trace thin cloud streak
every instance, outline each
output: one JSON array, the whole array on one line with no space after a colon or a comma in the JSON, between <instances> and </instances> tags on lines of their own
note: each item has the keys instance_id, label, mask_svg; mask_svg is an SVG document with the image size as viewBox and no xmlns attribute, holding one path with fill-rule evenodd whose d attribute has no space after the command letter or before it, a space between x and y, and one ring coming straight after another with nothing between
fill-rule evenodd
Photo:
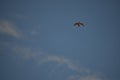
<instances>
[{"instance_id":1,"label":"thin cloud streak","mask_svg":"<svg viewBox=\"0 0 120 80\"><path fill-rule=\"evenodd\" d=\"M90 75L82 77L81 76L79 80L107 80L105 77L94 74L95 75Z\"/></svg>"},{"instance_id":2,"label":"thin cloud streak","mask_svg":"<svg viewBox=\"0 0 120 80\"><path fill-rule=\"evenodd\" d=\"M71 62L73 61L70 61L70 60L60 56L59 56L50 55L46 56L46 58L44 58L43 62L55 62L59 64L65 65L71 70L76 71L80 73L89 74L91 72L89 70L81 67L79 67L76 65Z\"/></svg>"},{"instance_id":3,"label":"thin cloud streak","mask_svg":"<svg viewBox=\"0 0 120 80\"><path fill-rule=\"evenodd\" d=\"M50 62L56 63L61 66L65 66L70 70L74 71L78 73L79 74L75 75L68 76L68 79L66 80L108 80L104 77L106 76L100 76L100 74L89 72L91 71L85 68L82 68L78 66L71 62L73 61L70 60L60 56L50 55L46 54L41 51L35 51L30 48L25 48L17 46L13 46L15 47L12 47L13 52L17 54L17 55L21 57L21 59L28 60L32 59L37 62L39 63L37 64L43 65L41 64L48 63L52 63ZM51 73L52 74L54 73L54 69ZM58 65L57 67L59 67Z\"/></svg>"},{"instance_id":4,"label":"thin cloud streak","mask_svg":"<svg viewBox=\"0 0 120 80\"><path fill-rule=\"evenodd\" d=\"M37 64L42 64L52 62L56 63L60 65L64 65L69 69L73 71L75 71L79 73L89 74L90 72L91 71L87 69L82 67L79 67L73 63L72 62L72 61L61 56L50 55L43 53L45 52L39 51L35 51L30 48L23 48L18 46L14 46L12 49L14 53L15 53L22 58L22 59L27 60L33 59L39 63Z\"/></svg>"},{"instance_id":5,"label":"thin cloud streak","mask_svg":"<svg viewBox=\"0 0 120 80\"><path fill-rule=\"evenodd\" d=\"M15 29L15 25L7 21L5 21L1 20L0 23L0 32L3 33L7 34L14 37L19 38L21 36L20 32L19 32Z\"/></svg>"}]
</instances>

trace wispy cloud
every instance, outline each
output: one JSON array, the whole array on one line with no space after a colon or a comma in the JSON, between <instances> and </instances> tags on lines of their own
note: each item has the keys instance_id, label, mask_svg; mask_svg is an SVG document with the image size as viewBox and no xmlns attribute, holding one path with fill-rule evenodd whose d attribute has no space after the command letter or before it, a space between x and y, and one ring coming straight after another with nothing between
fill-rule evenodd
<instances>
[{"instance_id":1,"label":"wispy cloud","mask_svg":"<svg viewBox=\"0 0 120 80\"><path fill-rule=\"evenodd\" d=\"M73 75L69 76L67 80L79 80L80 79L80 75Z\"/></svg>"},{"instance_id":2,"label":"wispy cloud","mask_svg":"<svg viewBox=\"0 0 120 80\"><path fill-rule=\"evenodd\" d=\"M11 49L16 53L17 53L17 55L21 57L21 58L26 60L33 59L38 62L38 64L50 63L51 62L57 63L57 64L66 66L67 68L73 71L76 71L80 73L89 74L90 72L90 70L82 67L80 67L76 65L70 60L62 56L49 55L44 53L43 51L37 51L33 50L30 48L25 48L17 46L15 46Z\"/></svg>"},{"instance_id":3,"label":"wispy cloud","mask_svg":"<svg viewBox=\"0 0 120 80\"><path fill-rule=\"evenodd\" d=\"M79 74L75 75L68 76L68 80L109 80L107 78L99 73L100 74L96 73L95 73L86 68L82 67L79 66L75 64L70 60L64 57L52 55L48 55L46 56L42 59L42 63L49 62L55 62L59 64L61 65L59 66L64 65L66 65L68 69L69 69L78 73Z\"/></svg>"},{"instance_id":4,"label":"wispy cloud","mask_svg":"<svg viewBox=\"0 0 120 80\"><path fill-rule=\"evenodd\" d=\"M43 53L41 49L37 50L35 48L35 50L31 48L18 46L15 44L15 45L11 47L11 49L15 55L21 58L21 59L26 61L32 59L37 62L39 63L40 62L44 62L42 60L44 59L46 55ZM10 45L11 45L11 44L10 43Z\"/></svg>"},{"instance_id":5,"label":"wispy cloud","mask_svg":"<svg viewBox=\"0 0 120 80\"><path fill-rule=\"evenodd\" d=\"M41 51L37 50L34 50L30 48L25 48L18 46L13 46L12 49L14 52L15 53L19 56L21 57L21 59L27 60L34 59L34 61L39 62L37 63L41 65L45 63L52 63L50 62L58 64L56 66L56 67L60 67L58 65L62 66L66 66L66 68L72 71L77 72L77 74L72 74L74 75L67 76L67 80L108 80L103 75L95 73L86 68L80 67L72 62L72 61L62 56L51 55L45 54L43 51L39 50ZM51 71L51 74L55 73L54 69L53 71ZM57 68L53 68L55 69Z\"/></svg>"},{"instance_id":6,"label":"wispy cloud","mask_svg":"<svg viewBox=\"0 0 120 80\"><path fill-rule=\"evenodd\" d=\"M72 75L68 77L68 80L108 80L106 77L100 74L95 73L91 74L93 73L86 75Z\"/></svg>"},{"instance_id":7,"label":"wispy cloud","mask_svg":"<svg viewBox=\"0 0 120 80\"><path fill-rule=\"evenodd\" d=\"M94 74L95 75L90 75L86 76L82 77L84 76L80 77L80 79L78 80L108 80L103 76L102 76Z\"/></svg>"},{"instance_id":8,"label":"wispy cloud","mask_svg":"<svg viewBox=\"0 0 120 80\"><path fill-rule=\"evenodd\" d=\"M70 60L61 56L49 55L48 55L42 60L42 64L44 62L55 62L62 65L66 65L70 70L76 71L80 73L89 74L91 72L87 69L82 67L79 67L76 65Z\"/></svg>"},{"instance_id":9,"label":"wispy cloud","mask_svg":"<svg viewBox=\"0 0 120 80\"><path fill-rule=\"evenodd\" d=\"M33 21L34 19L34 17L29 15L22 14L18 13L12 13L14 14L10 14L14 16L11 16L18 20L27 24L30 24L29 28L28 30L27 28L27 32L24 33L24 38L29 38L34 39L30 37L35 37L39 35L40 31L40 27L39 23L37 23ZM31 30L30 28L31 26L32 28ZM26 34L25 35L25 33L26 33ZM23 36L23 35L22 34L22 36Z\"/></svg>"},{"instance_id":10,"label":"wispy cloud","mask_svg":"<svg viewBox=\"0 0 120 80\"><path fill-rule=\"evenodd\" d=\"M19 38L21 35L21 33L17 31L17 28L16 30L15 25L8 21L2 20L0 20L0 32L3 33L10 35L14 37Z\"/></svg>"}]
</instances>

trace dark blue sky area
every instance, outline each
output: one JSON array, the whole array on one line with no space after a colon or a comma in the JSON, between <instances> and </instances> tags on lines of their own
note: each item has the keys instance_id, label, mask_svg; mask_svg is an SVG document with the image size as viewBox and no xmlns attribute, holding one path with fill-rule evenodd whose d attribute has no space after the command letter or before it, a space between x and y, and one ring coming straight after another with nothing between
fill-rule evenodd
<instances>
[{"instance_id":1,"label":"dark blue sky area","mask_svg":"<svg viewBox=\"0 0 120 80\"><path fill-rule=\"evenodd\" d=\"M120 52L120 36L119 38L120 30L119 26L120 20L120 8L119 10L120 0L18 0L0 0L0 38L0 54L1 52L0 61L0 80L62 80L103 80L120 80L120 58L119 60ZM80 21L84 23L86 27L74 27L74 23ZM102 77L104 75L105 79Z\"/></svg>"}]
</instances>

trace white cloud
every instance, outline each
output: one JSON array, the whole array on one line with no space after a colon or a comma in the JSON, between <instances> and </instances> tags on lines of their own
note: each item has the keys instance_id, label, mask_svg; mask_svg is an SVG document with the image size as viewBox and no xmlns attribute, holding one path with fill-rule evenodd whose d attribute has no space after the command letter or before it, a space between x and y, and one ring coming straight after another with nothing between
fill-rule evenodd
<instances>
[{"instance_id":1,"label":"white cloud","mask_svg":"<svg viewBox=\"0 0 120 80\"><path fill-rule=\"evenodd\" d=\"M109 80L107 79L106 78L106 77L102 75L99 73L100 74L92 72L89 70L89 69L81 67L78 66L73 63L72 62L72 61L63 57L51 55L49 55L45 57L44 58L42 61L43 63L48 62L55 62L62 65L59 66L64 65L66 65L68 69L69 67L69 69L74 71L77 72L79 73L76 75L74 75L68 76L68 80Z\"/></svg>"},{"instance_id":2,"label":"white cloud","mask_svg":"<svg viewBox=\"0 0 120 80\"><path fill-rule=\"evenodd\" d=\"M80 77L80 79L78 80L108 80L103 76L101 76L96 74L92 75L91 74L86 76L82 77L84 76Z\"/></svg>"},{"instance_id":3,"label":"white cloud","mask_svg":"<svg viewBox=\"0 0 120 80\"><path fill-rule=\"evenodd\" d=\"M79 67L73 63L72 62L71 60L65 58L60 56L48 55L42 60L42 63L47 62L56 62L56 63L65 65L71 70L76 71L80 73L89 74L91 72L89 70L81 67Z\"/></svg>"},{"instance_id":4,"label":"white cloud","mask_svg":"<svg viewBox=\"0 0 120 80\"><path fill-rule=\"evenodd\" d=\"M73 75L69 76L67 80L108 80L106 77L100 74L95 73L91 74L93 73L86 75Z\"/></svg>"},{"instance_id":5,"label":"white cloud","mask_svg":"<svg viewBox=\"0 0 120 80\"><path fill-rule=\"evenodd\" d=\"M30 59L33 59L36 60L38 62L41 61L42 58L41 58L41 55L43 55L43 52L42 51L35 51L30 48L27 48L27 47L20 47L20 46L17 46L15 45L12 47L13 53L20 57L21 59L23 59L23 60L30 60ZM41 58L41 59L40 58Z\"/></svg>"},{"instance_id":6,"label":"white cloud","mask_svg":"<svg viewBox=\"0 0 120 80\"><path fill-rule=\"evenodd\" d=\"M13 36L17 38L19 38L21 34L19 34L21 33L16 30L18 29L15 29L15 25L14 25L11 23L7 21L2 21L4 20L0 21L0 32L3 33Z\"/></svg>"},{"instance_id":7,"label":"white cloud","mask_svg":"<svg viewBox=\"0 0 120 80\"><path fill-rule=\"evenodd\" d=\"M67 80L78 80L80 77L80 75L73 75L69 76Z\"/></svg>"},{"instance_id":8,"label":"white cloud","mask_svg":"<svg viewBox=\"0 0 120 80\"><path fill-rule=\"evenodd\" d=\"M90 70L87 69L82 67L79 67L76 65L70 60L61 56L50 55L43 53L45 52L39 51L35 51L30 48L23 48L18 46L14 46L12 49L15 53L23 59L27 60L32 59L33 59L39 63L37 64L41 64L53 62L58 64L59 66L63 65L67 67L69 69L73 71L75 71L79 73L88 74L90 73Z\"/></svg>"},{"instance_id":9,"label":"white cloud","mask_svg":"<svg viewBox=\"0 0 120 80\"><path fill-rule=\"evenodd\" d=\"M39 51L32 50L31 48L25 48L17 46L15 46L12 48L14 52L18 54L18 57L19 55L22 59L26 60L35 59L33 60L39 63L37 64L41 64L41 65L45 63L48 63L53 62L59 64L55 66L57 67L55 68L53 68L55 69L51 71L51 74L55 73L55 71L53 71L60 66L65 66L70 70L72 70L78 73L76 74L72 74L74 75L67 76L67 80L108 80L102 75L101 77L101 74L94 73L89 70L85 68L80 67L74 64L71 60L67 59L64 57L52 55L49 55L42 52L41 50Z\"/></svg>"},{"instance_id":10,"label":"white cloud","mask_svg":"<svg viewBox=\"0 0 120 80\"><path fill-rule=\"evenodd\" d=\"M32 58L33 55L31 53L29 48L21 48L17 46L16 45L13 49L13 50L15 53L16 54L19 56L23 59L30 60L28 59Z\"/></svg>"}]
</instances>

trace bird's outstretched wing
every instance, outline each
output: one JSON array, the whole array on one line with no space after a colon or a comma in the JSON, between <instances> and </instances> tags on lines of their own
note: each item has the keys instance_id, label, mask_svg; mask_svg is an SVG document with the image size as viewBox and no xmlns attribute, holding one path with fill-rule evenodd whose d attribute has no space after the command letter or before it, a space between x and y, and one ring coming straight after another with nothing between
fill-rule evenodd
<instances>
[{"instance_id":1,"label":"bird's outstretched wing","mask_svg":"<svg viewBox=\"0 0 120 80\"><path fill-rule=\"evenodd\" d=\"M80 26L79 23L75 23L74 26Z\"/></svg>"},{"instance_id":2,"label":"bird's outstretched wing","mask_svg":"<svg viewBox=\"0 0 120 80\"><path fill-rule=\"evenodd\" d=\"M79 26L77 27L83 26L84 27L85 26L84 23L80 22L77 22L73 25L75 26Z\"/></svg>"},{"instance_id":3,"label":"bird's outstretched wing","mask_svg":"<svg viewBox=\"0 0 120 80\"><path fill-rule=\"evenodd\" d=\"M82 24L80 21L80 25L82 25L84 27L85 26L83 22Z\"/></svg>"}]
</instances>

